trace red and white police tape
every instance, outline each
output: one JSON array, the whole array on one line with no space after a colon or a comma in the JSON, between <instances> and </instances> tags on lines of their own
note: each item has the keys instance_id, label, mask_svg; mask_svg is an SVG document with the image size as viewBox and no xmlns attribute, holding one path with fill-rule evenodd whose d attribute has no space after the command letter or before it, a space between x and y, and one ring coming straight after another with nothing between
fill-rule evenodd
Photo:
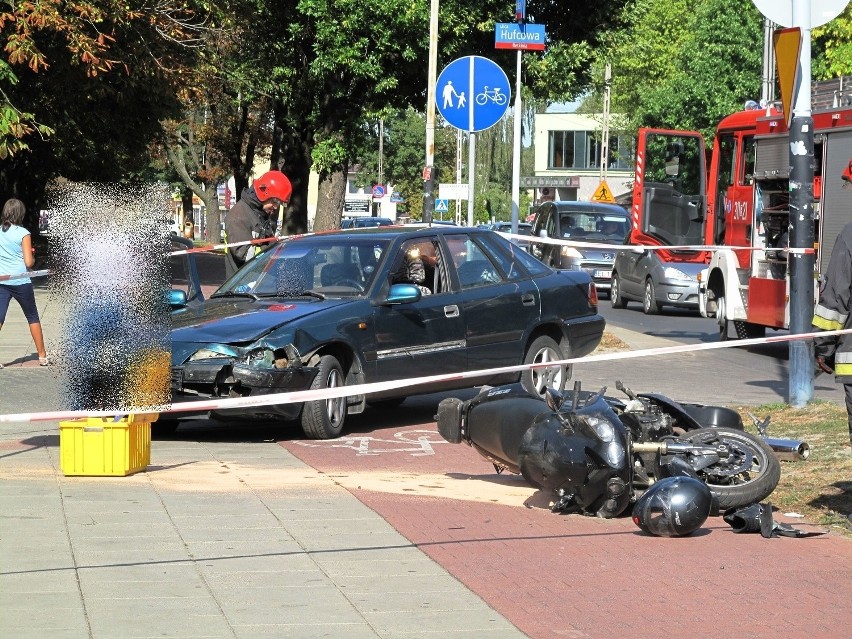
<instances>
[{"instance_id":1,"label":"red and white police tape","mask_svg":"<svg viewBox=\"0 0 852 639\"><path fill-rule=\"evenodd\" d=\"M721 349L801 340L852 333L852 328L833 331L822 331L810 333L738 340L696 345L690 344L603 354L552 361L545 364L518 365L396 380L322 389L295 391L236 398L228 398L180 403L160 410L144 409L129 411L95 411L87 410L42 412L0 415L0 423L9 422L58 421L92 417L112 417L140 413L158 412L162 414L189 412L201 412L278 404L295 403L374 393L398 388L425 385L445 381L479 377L535 369L545 369L560 365L622 360L642 357Z\"/></svg>"}]
</instances>

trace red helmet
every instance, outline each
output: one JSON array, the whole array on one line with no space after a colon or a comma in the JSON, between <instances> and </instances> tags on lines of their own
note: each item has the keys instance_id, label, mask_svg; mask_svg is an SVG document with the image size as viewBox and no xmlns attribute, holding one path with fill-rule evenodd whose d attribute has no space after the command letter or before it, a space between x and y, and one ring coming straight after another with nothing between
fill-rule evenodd
<instances>
[{"instance_id":1,"label":"red helmet","mask_svg":"<svg viewBox=\"0 0 852 639\"><path fill-rule=\"evenodd\" d=\"M276 198L283 203L289 201L292 191L292 187L290 181L281 171L273 170L265 173L255 180L253 186L258 199L263 202L272 198Z\"/></svg>"},{"instance_id":2,"label":"red helmet","mask_svg":"<svg viewBox=\"0 0 852 639\"><path fill-rule=\"evenodd\" d=\"M842 180L852 185L852 158L850 158L849 163L845 170L841 176Z\"/></svg>"}]
</instances>

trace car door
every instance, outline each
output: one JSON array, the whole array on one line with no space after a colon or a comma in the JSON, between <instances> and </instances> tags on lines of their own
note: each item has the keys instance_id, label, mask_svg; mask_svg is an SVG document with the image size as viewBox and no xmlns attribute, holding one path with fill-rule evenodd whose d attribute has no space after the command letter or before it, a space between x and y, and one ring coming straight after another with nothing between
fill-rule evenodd
<instances>
[{"instance_id":1,"label":"car door","mask_svg":"<svg viewBox=\"0 0 852 639\"><path fill-rule=\"evenodd\" d=\"M388 257L389 268L382 275L387 279L385 290L390 287L397 274L404 271L405 262L414 252L418 253L424 263L425 283L421 285L424 293L417 302L397 304L380 304L374 307L373 317L375 326L376 350L373 356L376 381L382 381L463 371L466 365L465 344L465 329L463 312L458 302L458 296L451 288L437 236L421 236L402 243L396 255Z\"/></svg>"},{"instance_id":2,"label":"car door","mask_svg":"<svg viewBox=\"0 0 852 639\"><path fill-rule=\"evenodd\" d=\"M553 238L558 236L557 221L557 215L555 206L550 203L545 203L540 205L533 224L531 235L538 237ZM560 245L545 243L538 243L532 242L530 245L530 253L546 264L558 268L560 263Z\"/></svg>"},{"instance_id":3,"label":"car door","mask_svg":"<svg viewBox=\"0 0 852 639\"><path fill-rule=\"evenodd\" d=\"M644 281L648 272L651 258L650 251L637 248L629 248L621 251L617 254L616 265L621 295L627 295L633 298L641 299L644 287Z\"/></svg>"},{"instance_id":4,"label":"car door","mask_svg":"<svg viewBox=\"0 0 852 639\"><path fill-rule=\"evenodd\" d=\"M444 236L451 257L459 289L460 309L464 317L468 369L473 370L521 364L526 333L537 321L540 314L540 297L537 287L525 273L507 266L507 258L498 251L500 238L487 234L453 234Z\"/></svg>"}]
</instances>

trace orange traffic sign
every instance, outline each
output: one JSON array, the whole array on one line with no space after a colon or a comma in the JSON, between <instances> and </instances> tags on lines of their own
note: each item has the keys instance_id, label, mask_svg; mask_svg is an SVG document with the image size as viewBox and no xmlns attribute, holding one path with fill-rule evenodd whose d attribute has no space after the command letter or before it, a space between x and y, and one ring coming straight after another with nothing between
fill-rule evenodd
<instances>
[{"instance_id":1,"label":"orange traffic sign","mask_svg":"<svg viewBox=\"0 0 852 639\"><path fill-rule=\"evenodd\" d=\"M616 203L611 190L605 180L602 180L600 184L590 199L593 201L609 203Z\"/></svg>"},{"instance_id":2,"label":"orange traffic sign","mask_svg":"<svg viewBox=\"0 0 852 639\"><path fill-rule=\"evenodd\" d=\"M781 94L782 107L788 128L792 118L794 106L793 101L800 75L800 55L802 43L802 35L800 27L782 29L776 29L773 35L773 41L776 59L776 63Z\"/></svg>"}]
</instances>

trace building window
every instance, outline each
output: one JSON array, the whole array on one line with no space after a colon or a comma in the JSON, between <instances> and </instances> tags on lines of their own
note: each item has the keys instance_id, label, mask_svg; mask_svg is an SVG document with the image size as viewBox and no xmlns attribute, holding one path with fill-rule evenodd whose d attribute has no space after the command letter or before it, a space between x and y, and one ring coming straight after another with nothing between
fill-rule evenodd
<instances>
[{"instance_id":1,"label":"building window","mask_svg":"<svg viewBox=\"0 0 852 639\"><path fill-rule=\"evenodd\" d=\"M549 148L548 169L575 169L584 170L600 168L601 158L601 152L600 133L593 131L549 131ZM609 139L609 146L608 169L630 170L633 165L635 154L632 136L621 134L612 134Z\"/></svg>"}]
</instances>

